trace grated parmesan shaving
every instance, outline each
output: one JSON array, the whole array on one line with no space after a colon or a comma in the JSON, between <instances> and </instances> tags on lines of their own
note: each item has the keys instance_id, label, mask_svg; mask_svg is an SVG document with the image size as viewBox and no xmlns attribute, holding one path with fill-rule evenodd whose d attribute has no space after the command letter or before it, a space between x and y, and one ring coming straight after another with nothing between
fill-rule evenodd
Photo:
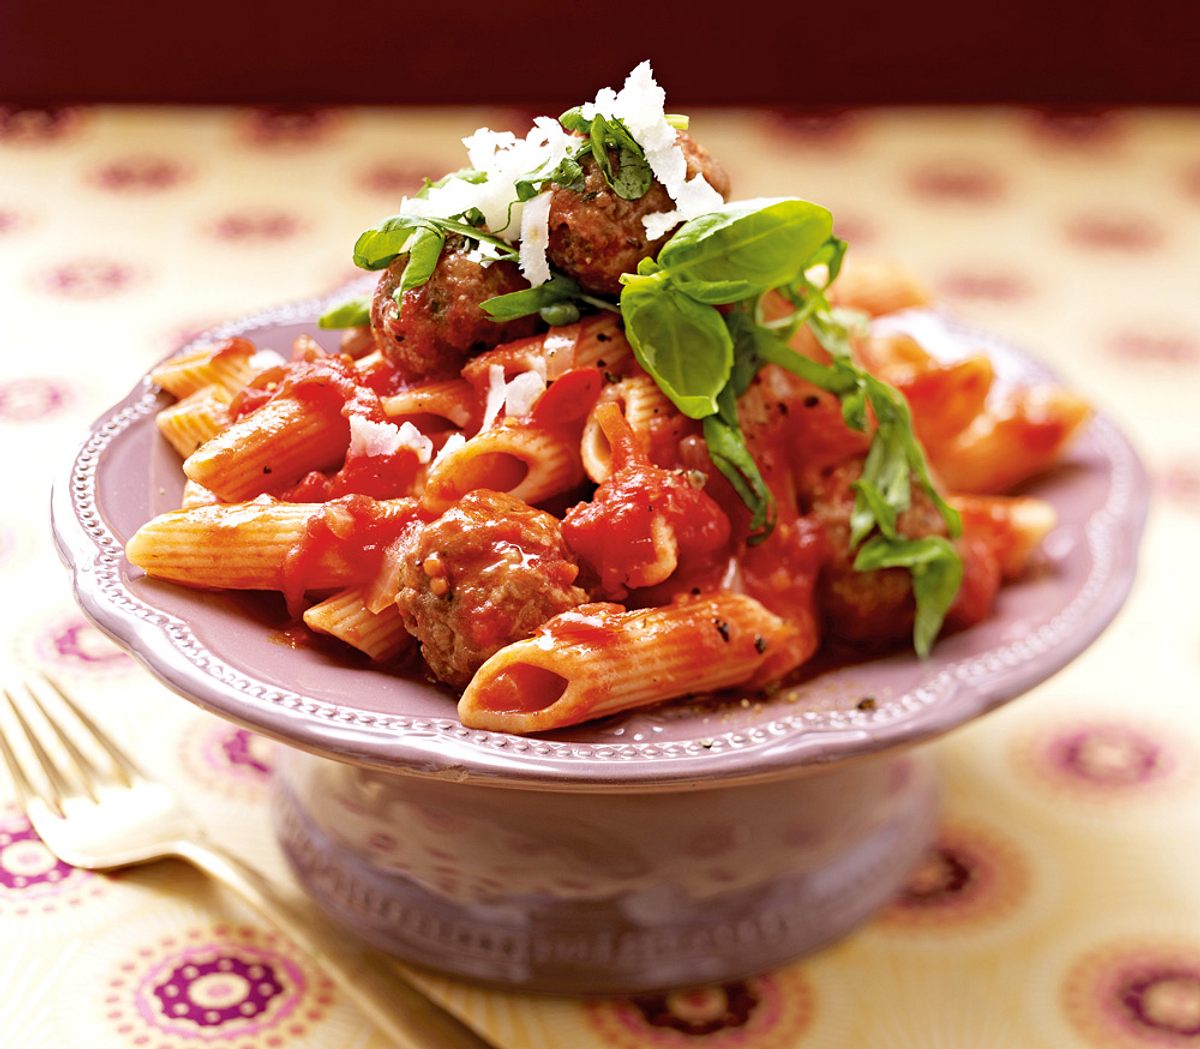
<instances>
[{"instance_id":1,"label":"grated parmesan shaving","mask_svg":"<svg viewBox=\"0 0 1200 1049\"><path fill-rule=\"evenodd\" d=\"M689 180L686 175L686 160L675 131L665 118L665 92L655 81L650 63L644 60L631 72L619 93L607 87L598 92L595 101L582 106L584 118L599 116L621 119L632 136L642 147L651 170L678 207L672 211L649 214L642 219L649 238L656 240L680 222L712 211L724 204L722 198L700 173Z\"/></svg>"},{"instance_id":2,"label":"grated parmesan shaving","mask_svg":"<svg viewBox=\"0 0 1200 1049\"><path fill-rule=\"evenodd\" d=\"M519 260L521 272L531 286L536 287L545 283L550 279L550 270L547 255L549 236L549 219L551 192L544 192L525 203L522 215Z\"/></svg>"},{"instance_id":3,"label":"grated parmesan shaving","mask_svg":"<svg viewBox=\"0 0 1200 1049\"><path fill-rule=\"evenodd\" d=\"M545 379L554 380L570 369L574 360L574 351L578 340L579 332L578 324L569 328L559 329L551 329L544 338L543 347L545 356L536 360L535 367L540 365Z\"/></svg>"},{"instance_id":4,"label":"grated parmesan shaving","mask_svg":"<svg viewBox=\"0 0 1200 1049\"><path fill-rule=\"evenodd\" d=\"M420 463L429 463L433 449L433 442L410 422L406 421L399 426L392 423L374 421L358 415L352 415L349 420L350 438L348 452L349 457L370 457L392 455L404 448L412 450Z\"/></svg>"},{"instance_id":5,"label":"grated parmesan shaving","mask_svg":"<svg viewBox=\"0 0 1200 1049\"><path fill-rule=\"evenodd\" d=\"M460 433L456 432L449 436L432 462L432 467L436 468L441 461L452 455L466 444L466 438Z\"/></svg>"},{"instance_id":6,"label":"grated parmesan shaving","mask_svg":"<svg viewBox=\"0 0 1200 1049\"><path fill-rule=\"evenodd\" d=\"M505 412L508 417L515 418L527 415L537 401L546 390L545 380L535 369L520 374L506 385Z\"/></svg>"},{"instance_id":7,"label":"grated parmesan shaving","mask_svg":"<svg viewBox=\"0 0 1200 1049\"><path fill-rule=\"evenodd\" d=\"M285 357L276 351L269 349L258 349L249 359L249 365L257 374L274 367L284 366L288 363Z\"/></svg>"},{"instance_id":8,"label":"grated parmesan shaving","mask_svg":"<svg viewBox=\"0 0 1200 1049\"><path fill-rule=\"evenodd\" d=\"M500 411L504 404L506 387L504 369L502 365L491 364L488 371L489 384L486 396L484 416L480 429L481 433L492 428Z\"/></svg>"},{"instance_id":9,"label":"grated parmesan shaving","mask_svg":"<svg viewBox=\"0 0 1200 1049\"><path fill-rule=\"evenodd\" d=\"M547 258L549 194L543 193L526 202L519 201L515 183L540 173L548 176L579 143L579 139L562 128L556 119L541 116L523 139L507 131L493 131L484 127L463 139L470 167L485 176L481 182L452 177L423 197L405 197L399 210L404 216L450 218L476 209L483 215L487 231L511 244L520 243L519 262L522 273L533 287L544 283L551 277ZM592 101L580 107L585 118L620 119L644 152L651 170L676 205L673 210L645 215L642 220L648 237L655 241L681 223L719 208L724 200L700 173L688 180L686 158L665 115L665 91L656 83L650 63L646 60L632 70L619 91L603 87ZM468 253L467 257L483 266L500 257L501 248L480 241Z\"/></svg>"}]
</instances>

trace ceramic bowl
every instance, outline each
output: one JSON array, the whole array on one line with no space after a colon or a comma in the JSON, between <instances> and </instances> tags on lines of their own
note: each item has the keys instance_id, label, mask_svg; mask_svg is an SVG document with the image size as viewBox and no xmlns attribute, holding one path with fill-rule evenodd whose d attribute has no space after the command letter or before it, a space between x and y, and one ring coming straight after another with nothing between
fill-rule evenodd
<instances>
[{"instance_id":1,"label":"ceramic bowl","mask_svg":"<svg viewBox=\"0 0 1200 1049\"><path fill-rule=\"evenodd\" d=\"M1054 504L1061 522L1044 543L1045 563L1027 579L1002 591L991 620L943 640L924 662L907 651L826 672L768 699L752 697L674 703L532 738L465 729L447 692L316 648L288 648L233 595L188 590L148 579L123 559L123 542L152 515L178 506L183 481L178 457L157 434L153 415L169 400L144 377L124 400L102 415L54 489L52 524L83 612L171 688L203 707L288 744L276 782L274 813L280 840L302 884L335 919L400 958L503 987L566 993L628 993L740 976L778 964L843 934L893 896L929 842L934 820L934 784L923 757L909 749L1022 693L1063 667L1099 635L1129 593L1147 501L1147 480L1130 445L1109 419L1097 417L1063 464L1028 490ZM905 321L946 346L986 349L1002 378L1051 381L1050 372L1013 347L935 314L915 314ZM205 334L198 342L240 334L285 353L296 333L312 331L323 302L311 301L252 316Z\"/></svg>"}]
</instances>

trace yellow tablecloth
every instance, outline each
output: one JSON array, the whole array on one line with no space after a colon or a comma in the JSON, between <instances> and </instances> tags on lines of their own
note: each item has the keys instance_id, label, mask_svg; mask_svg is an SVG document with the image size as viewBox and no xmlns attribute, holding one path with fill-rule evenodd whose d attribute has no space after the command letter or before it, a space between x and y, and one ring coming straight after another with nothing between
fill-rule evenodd
<instances>
[{"instance_id":1,"label":"yellow tablecloth","mask_svg":"<svg viewBox=\"0 0 1200 1049\"><path fill-rule=\"evenodd\" d=\"M1094 650L1036 692L935 745L947 790L942 838L898 904L843 943L767 977L667 996L592 1003L534 1000L421 977L435 996L505 1049L678 1046L760 1049L996 1049L1014 1047L1180 1048L1200 1044L1200 620L1200 425L1200 113L1124 112L1057 118L1020 111L849 112L833 118L767 113L694 114L694 131L730 169L738 195L797 193L830 205L852 244L906 257L961 314L1035 350L1131 432L1145 456L1157 491L1138 584L1126 610ZM0 427L7 494L0 498L0 629L5 682L44 668L60 676L156 772L185 788L217 836L284 880L265 825L264 798L272 747L170 695L81 619L50 544L46 490L89 421L189 332L263 306L328 290L350 275L349 246L358 230L389 211L421 175L460 166L457 137L479 125L522 125L526 115L498 111L265 113L254 111L85 109L46 114L0 110ZM338 1049L382 1044L315 969L199 876L172 864L106 878L55 865L13 805L0 805L0 1045L6 1048Z\"/></svg>"}]
</instances>

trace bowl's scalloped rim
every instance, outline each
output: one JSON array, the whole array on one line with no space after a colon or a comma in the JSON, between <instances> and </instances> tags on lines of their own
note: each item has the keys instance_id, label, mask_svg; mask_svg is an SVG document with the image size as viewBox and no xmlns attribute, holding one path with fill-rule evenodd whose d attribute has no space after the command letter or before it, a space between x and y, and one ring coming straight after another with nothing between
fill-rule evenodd
<instances>
[{"instance_id":1,"label":"bowl's scalloped rim","mask_svg":"<svg viewBox=\"0 0 1200 1049\"><path fill-rule=\"evenodd\" d=\"M51 516L56 547L72 574L75 595L85 616L173 690L205 708L292 745L328 757L411 773L506 786L569 790L647 791L778 777L928 739L1000 705L1058 672L1091 644L1111 622L1129 594L1136 572L1138 546L1149 502L1149 481L1132 445L1108 418L1096 417L1087 437L1098 444L1109 465L1110 481L1105 505L1089 518L1084 531L1093 565L1080 590L1058 614L1031 634L946 666L918 687L869 711L795 711L754 726L667 742L586 743L467 729L454 718L414 718L348 708L270 686L217 657L195 637L186 622L140 601L122 584L123 547L99 512L96 500L97 475L104 451L115 438L159 408L158 390L145 375L128 396L100 416L51 493ZM325 297L290 303L223 324L198 335L189 345L245 333L268 325L306 322L346 293L344 289ZM948 329L986 348L1019 355L1034 373L1055 380L1054 372L1002 340L941 315Z\"/></svg>"}]
</instances>

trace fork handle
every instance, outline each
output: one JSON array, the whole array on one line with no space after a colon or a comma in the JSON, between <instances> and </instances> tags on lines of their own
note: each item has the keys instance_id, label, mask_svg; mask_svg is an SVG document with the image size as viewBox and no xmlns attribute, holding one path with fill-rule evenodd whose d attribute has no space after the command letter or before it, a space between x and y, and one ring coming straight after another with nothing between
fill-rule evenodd
<instances>
[{"instance_id":1,"label":"fork handle","mask_svg":"<svg viewBox=\"0 0 1200 1049\"><path fill-rule=\"evenodd\" d=\"M276 889L260 874L233 855L208 842L178 842L174 853L228 888L234 891L297 946L314 958L320 967L398 1049L490 1049L485 1041L410 984L390 972L385 979L365 950L348 946L348 936L317 938L308 918L301 918L279 895Z\"/></svg>"}]
</instances>

